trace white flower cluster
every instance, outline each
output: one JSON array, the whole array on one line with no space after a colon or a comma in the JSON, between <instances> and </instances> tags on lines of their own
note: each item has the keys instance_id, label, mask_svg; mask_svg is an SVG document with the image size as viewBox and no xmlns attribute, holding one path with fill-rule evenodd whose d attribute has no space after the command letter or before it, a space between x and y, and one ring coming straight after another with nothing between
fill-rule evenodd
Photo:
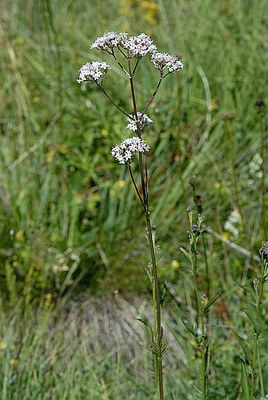
<instances>
[{"instance_id":1,"label":"white flower cluster","mask_svg":"<svg viewBox=\"0 0 268 400\"><path fill-rule=\"evenodd\" d=\"M108 32L102 36L97 38L93 44L91 45L91 49L103 50L107 50L112 49L120 44L127 39L127 33L121 33L117 34L114 32Z\"/></svg>"},{"instance_id":2,"label":"white flower cluster","mask_svg":"<svg viewBox=\"0 0 268 400\"><path fill-rule=\"evenodd\" d=\"M156 46L153 43L153 42L149 36L144 34L145 33L141 33L141 34L137 36L133 36L127 39L126 41L122 42L122 47L130 51L134 56L141 57L148 55L146 54L151 54L157 50Z\"/></svg>"},{"instance_id":3,"label":"white flower cluster","mask_svg":"<svg viewBox=\"0 0 268 400\"><path fill-rule=\"evenodd\" d=\"M142 139L138 137L132 137L134 138L130 138L126 139L120 144L115 147L111 149L111 155L117 160L119 164L122 164L131 163L133 157L135 153L142 153L146 152L150 150L150 148L143 139Z\"/></svg>"},{"instance_id":4,"label":"white flower cluster","mask_svg":"<svg viewBox=\"0 0 268 400\"><path fill-rule=\"evenodd\" d=\"M152 123L153 123L153 119L152 121L146 114L143 114L139 112L137 112L137 119L138 117L137 121L134 115L133 118L128 118L129 123L126 127L126 128L131 130L134 132L136 132L139 126L140 131L141 130L142 130L147 126Z\"/></svg>"},{"instance_id":5,"label":"white flower cluster","mask_svg":"<svg viewBox=\"0 0 268 400\"><path fill-rule=\"evenodd\" d=\"M98 82L100 78L101 78L106 74L109 69L111 69L111 66L105 62L102 62L94 61L84 65L80 70L79 78L77 80L78 84L84 81L91 81Z\"/></svg>"},{"instance_id":6,"label":"white flower cluster","mask_svg":"<svg viewBox=\"0 0 268 400\"><path fill-rule=\"evenodd\" d=\"M241 216L238 210L236 209L231 212L227 221L225 222L224 227L225 230L230 232L231 233L235 236L238 236L239 234L239 230L238 228L240 224L241 226Z\"/></svg>"},{"instance_id":7,"label":"white flower cluster","mask_svg":"<svg viewBox=\"0 0 268 400\"><path fill-rule=\"evenodd\" d=\"M165 53L156 52L152 55L151 60L156 68L162 71L166 67L170 73L171 72L178 71L183 69L183 65L180 60L176 57Z\"/></svg>"}]
</instances>

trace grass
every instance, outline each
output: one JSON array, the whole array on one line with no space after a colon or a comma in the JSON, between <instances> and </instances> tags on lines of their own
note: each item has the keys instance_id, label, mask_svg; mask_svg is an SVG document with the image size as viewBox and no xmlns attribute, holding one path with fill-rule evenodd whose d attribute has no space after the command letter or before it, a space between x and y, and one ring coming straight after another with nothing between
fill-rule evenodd
<instances>
[{"instance_id":1,"label":"grass","mask_svg":"<svg viewBox=\"0 0 268 400\"><path fill-rule=\"evenodd\" d=\"M182 348L186 350L185 382L178 383L178 373L168 362L166 376L169 399L192 399L191 384L195 385L200 361L198 349L179 320L187 310L193 310L192 286L185 257L178 248L187 245L187 206L195 207L194 196L199 196L199 204L213 233L206 236L202 253L208 257L211 296L223 289L226 294L216 304L212 316L214 335L212 355L212 399L241 399L241 365L238 357L243 357L232 329L244 336L251 327L243 312L248 303L247 292L235 284L250 286L259 269L256 253L267 232L266 164L267 158L265 107L256 105L256 99L265 99L266 66L265 21L265 1L228 0L224 2L157 0L157 11L146 12L145 2L128 0L99 2L92 0L89 5L84 1L16 0L2 5L0 31L1 50L0 72L3 77L0 94L0 159L1 173L0 196L0 221L1 243L0 250L1 298L9 303L9 310L2 311L3 322L0 340L11 344L1 352L1 372L6 378L1 387L3 399L29 398L90 398L94 399L149 398L151 383L144 379L137 381L148 357L140 347L127 361L118 367L112 347L109 359L100 348L90 354L90 344L86 338L69 346L66 353L65 321L55 322L50 313L30 323L21 319L21 311L16 311L17 303L22 300L27 311L30 303L42 303L52 296L53 302L65 295L71 297L80 292L105 294L110 298L116 289L122 296L146 296L150 284L139 272L146 263L145 254L144 228L137 229L135 222L141 215L127 172L116 165L110 156L110 148L126 137L125 120L115 112L97 90L90 86L81 88L76 82L79 67L89 60L102 58L100 53L89 51L89 45L98 36L109 30L150 33L162 50L181 54L185 67L175 83L173 79L166 81L149 114L155 123L147 141L153 149L149 162L153 222L157 227L158 254L162 286L168 281L168 327ZM127 109L131 109L125 82L116 69L105 81L106 89ZM156 75L145 67L139 72L142 82L140 103L144 100L155 85ZM23 332L23 341L19 366L9 365L21 341L16 332ZM200 276L201 288L206 289L205 264L202 260ZM225 225L234 210L237 217L233 229ZM49 336L51 324L56 326L53 337ZM171 268L174 260L181 266L177 269ZM64 369L66 379L57 375Z\"/></svg>"}]
</instances>

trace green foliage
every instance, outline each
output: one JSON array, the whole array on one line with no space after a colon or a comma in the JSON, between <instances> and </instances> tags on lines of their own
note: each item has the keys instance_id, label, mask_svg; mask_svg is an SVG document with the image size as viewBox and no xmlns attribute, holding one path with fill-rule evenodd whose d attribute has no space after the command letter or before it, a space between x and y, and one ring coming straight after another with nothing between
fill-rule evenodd
<instances>
[{"instance_id":1,"label":"green foliage","mask_svg":"<svg viewBox=\"0 0 268 400\"><path fill-rule=\"evenodd\" d=\"M254 312L256 302L251 283L259 268L256 254L267 230L266 166L267 162L266 126L264 108L257 99L265 100L266 59L265 2L238 0L218 1L158 0L149 13L144 1L89 1L18 0L1 4L0 43L0 73L2 78L0 96L0 164L1 172L0 195L0 294L14 307L21 300L30 313L29 303L44 303L49 308L59 297L89 290L102 293L145 294L150 285L142 271L149 265L144 227L140 222L143 217L127 172L110 158L110 149L127 136L125 121L93 85L79 86L76 82L78 70L84 62L103 58L99 52L89 52L89 45L99 35L110 30L149 33L162 51L181 55L185 68L176 81L167 79L148 114L155 121L146 139L152 149L148 162L151 193L151 216L156 227L156 245L161 285L165 290L165 305L168 309L170 329L176 338L168 352L177 351L176 363L165 367L167 399L200 399L197 378L201 363L194 309L193 285L188 266L186 208L195 207L206 216L205 225L210 227L198 251L198 284L202 293L208 294L208 280L211 291L207 297L212 338L208 361L211 367L209 399L247 399L254 329L259 335L261 362L265 362L265 313L257 322ZM52 321L49 316L32 321L13 310L2 314L1 341L9 345L0 351L1 386L0 395L3 400L20 399L23 392L25 399L150 399L151 383L139 378L137 370L142 372L139 355L146 365L147 355L137 351L137 364L120 366L115 356L99 351L93 354L84 351L88 343L72 343L64 337L65 325L58 324L55 336L48 338ZM105 87L118 104L131 112L128 88L118 69L114 67L114 72L106 76ZM137 88L139 106L155 88L156 74L148 62L139 72L142 83ZM139 174L133 163L135 178ZM198 177L193 186L193 175Z\"/></svg>"},{"instance_id":2,"label":"green foliage","mask_svg":"<svg viewBox=\"0 0 268 400\"><path fill-rule=\"evenodd\" d=\"M160 1L151 6L122 0L119 17L117 4L111 0L105 6L94 1L88 9L83 1L70 2L32 1L8 2L3 8L1 37L2 41L0 71L4 79L1 92L1 222L1 274L6 278L2 283L2 289L7 292L9 278L16 282L16 292L21 294L23 286L30 284L32 288L26 290L34 296L40 291L57 292L66 276L64 272L56 276L51 270L56 261L51 254L64 254L68 249L78 252L81 260L76 270L92 288L108 273L106 289L118 289L113 271L128 258L127 266L119 269L122 279L121 290L130 274L132 279L127 291L139 289L135 271L140 268L139 257L144 249L138 247L134 233L138 229L133 222L140 211L127 172L117 166L110 156L110 148L126 136L125 121L108 103L93 85L81 86L76 84L77 72L81 65L91 59L103 57L100 53L88 52L89 45L98 35L108 30L120 31L127 29L134 33L141 31L149 32L158 44L159 49L181 54L185 67L174 85L174 80L167 80L149 113L155 123L148 141L153 150L149 160L152 212L153 221L158 227L157 234L163 254L168 250L170 257L177 259L177 242L184 229L183 214L191 200L190 179L193 173L203 177L197 190L202 197L203 209L210 225L221 232L232 210L238 210L240 217L236 227L241 235L237 238L227 231L228 236L250 251L265 229L264 207L255 218L247 218L249 211L257 209L258 193L263 191L262 179L254 176L250 166L255 154L265 155L262 145L263 118L262 109L254 105L255 97L264 98L262 82L265 76L264 2L229 1L225 4L217 3L210 7L210 2ZM119 69L106 78L106 88L120 105L130 110L129 95ZM139 104L143 103L156 85L156 73L147 63L140 71L141 80ZM251 233L259 227L260 235L252 242ZM122 258L121 248L128 246ZM234 258L230 255L229 266Z\"/></svg>"}]
</instances>

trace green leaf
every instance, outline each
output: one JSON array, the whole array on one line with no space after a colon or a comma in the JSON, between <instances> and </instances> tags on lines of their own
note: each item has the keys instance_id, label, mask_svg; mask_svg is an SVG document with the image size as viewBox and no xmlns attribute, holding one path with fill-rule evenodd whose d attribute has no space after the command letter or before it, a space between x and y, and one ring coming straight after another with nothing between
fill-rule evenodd
<instances>
[{"instance_id":1,"label":"green leaf","mask_svg":"<svg viewBox=\"0 0 268 400\"><path fill-rule=\"evenodd\" d=\"M193 336L197 337L197 333L196 328L192 323L191 321L184 319L182 319L182 322L186 328Z\"/></svg>"},{"instance_id":2,"label":"green leaf","mask_svg":"<svg viewBox=\"0 0 268 400\"><path fill-rule=\"evenodd\" d=\"M137 318L138 321L142 323L145 329L146 334L150 341L153 340L153 334L152 330L147 321L141 318Z\"/></svg>"},{"instance_id":3,"label":"green leaf","mask_svg":"<svg viewBox=\"0 0 268 400\"><path fill-rule=\"evenodd\" d=\"M241 377L242 393L241 400L250 400L250 395L248 381L246 369L245 365L242 359L241 362Z\"/></svg>"},{"instance_id":4,"label":"green leaf","mask_svg":"<svg viewBox=\"0 0 268 400\"><path fill-rule=\"evenodd\" d=\"M189 252L182 247L180 247L180 251L185 255L187 259L191 261L191 256Z\"/></svg>"},{"instance_id":5,"label":"green leaf","mask_svg":"<svg viewBox=\"0 0 268 400\"><path fill-rule=\"evenodd\" d=\"M261 331L261 328L259 323L257 319L254 314L251 314L250 311L244 310L244 314L245 313L252 324L254 328L254 331L258 333L262 332Z\"/></svg>"},{"instance_id":6,"label":"green leaf","mask_svg":"<svg viewBox=\"0 0 268 400\"><path fill-rule=\"evenodd\" d=\"M166 281L161 289L160 296L160 303L162 307L164 303L167 295L167 286Z\"/></svg>"},{"instance_id":7,"label":"green leaf","mask_svg":"<svg viewBox=\"0 0 268 400\"><path fill-rule=\"evenodd\" d=\"M221 291L218 293L210 299L204 309L204 313L206 313L210 310L209 309L219 298L220 297L224 294L224 291Z\"/></svg>"},{"instance_id":8,"label":"green leaf","mask_svg":"<svg viewBox=\"0 0 268 400\"><path fill-rule=\"evenodd\" d=\"M236 338L237 338L242 349L246 357L246 361L250 363L251 363L252 359L252 353L249 346L248 345L244 339L235 332L234 331Z\"/></svg>"}]
</instances>

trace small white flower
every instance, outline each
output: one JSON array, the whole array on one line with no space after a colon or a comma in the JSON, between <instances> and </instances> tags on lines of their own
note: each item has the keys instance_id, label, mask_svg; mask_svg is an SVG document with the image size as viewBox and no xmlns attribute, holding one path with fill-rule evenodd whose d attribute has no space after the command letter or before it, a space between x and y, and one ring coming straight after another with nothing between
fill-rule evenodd
<instances>
[{"instance_id":1,"label":"small white flower","mask_svg":"<svg viewBox=\"0 0 268 400\"><path fill-rule=\"evenodd\" d=\"M227 231L231 232L234 236L238 236L239 234L239 225L243 224L242 223L241 216L238 210L236 209L231 212L227 221L225 222L224 227L225 231Z\"/></svg>"},{"instance_id":2,"label":"small white flower","mask_svg":"<svg viewBox=\"0 0 268 400\"><path fill-rule=\"evenodd\" d=\"M134 56L141 57L145 56L152 53L156 51L157 49L153 42L149 36L144 34L145 33L141 33L140 35L131 37L125 41L122 42L122 47L130 51Z\"/></svg>"},{"instance_id":3,"label":"small white flower","mask_svg":"<svg viewBox=\"0 0 268 400\"><path fill-rule=\"evenodd\" d=\"M111 155L117 160L119 164L124 164L133 162L132 161L132 159L135 153L142 153L146 152L150 150L150 148L143 139L142 139L138 137L132 137L134 138L130 138L126 139L120 144L111 149Z\"/></svg>"},{"instance_id":4,"label":"small white flower","mask_svg":"<svg viewBox=\"0 0 268 400\"><path fill-rule=\"evenodd\" d=\"M79 78L77 80L78 84L84 81L92 81L97 82L106 74L109 69L111 69L111 66L105 62L102 62L94 61L84 65L80 70Z\"/></svg>"},{"instance_id":5,"label":"small white flower","mask_svg":"<svg viewBox=\"0 0 268 400\"><path fill-rule=\"evenodd\" d=\"M107 50L112 49L120 44L127 39L127 33L121 33L117 34L114 32L108 32L102 36L97 38L93 44L91 45L91 49L103 50Z\"/></svg>"},{"instance_id":6,"label":"small white flower","mask_svg":"<svg viewBox=\"0 0 268 400\"><path fill-rule=\"evenodd\" d=\"M183 69L183 65L179 59L177 57L164 53L155 52L152 56L151 59L156 68L162 71L166 67L170 73L171 72L178 71Z\"/></svg>"},{"instance_id":7,"label":"small white flower","mask_svg":"<svg viewBox=\"0 0 268 400\"><path fill-rule=\"evenodd\" d=\"M142 130L147 126L152 123L153 123L153 120L152 120L145 114L142 115L142 113L138 112L137 113L138 120L134 115L133 118L128 118L129 123L126 127L126 128L131 130L134 132L136 132L139 126L140 131L141 130Z\"/></svg>"}]
</instances>

